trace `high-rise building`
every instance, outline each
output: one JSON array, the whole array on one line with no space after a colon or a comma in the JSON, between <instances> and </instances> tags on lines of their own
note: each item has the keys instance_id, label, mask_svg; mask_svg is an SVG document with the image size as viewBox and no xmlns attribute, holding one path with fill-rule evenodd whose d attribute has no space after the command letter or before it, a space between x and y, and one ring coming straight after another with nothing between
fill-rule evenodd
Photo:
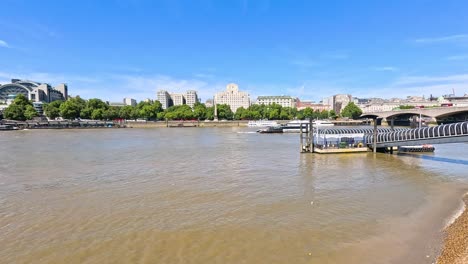
<instances>
[{"instance_id":1,"label":"high-rise building","mask_svg":"<svg viewBox=\"0 0 468 264\"><path fill-rule=\"evenodd\" d=\"M262 105L260 104L269 105L274 103L282 106L283 107L288 107L295 108L296 106L296 98L294 98L290 96L258 96L256 103L257 104Z\"/></svg>"},{"instance_id":2,"label":"high-rise building","mask_svg":"<svg viewBox=\"0 0 468 264\"><path fill-rule=\"evenodd\" d=\"M134 106L138 105L137 104L136 100L131 98L124 98L123 101L125 105Z\"/></svg>"},{"instance_id":3,"label":"high-rise building","mask_svg":"<svg viewBox=\"0 0 468 264\"><path fill-rule=\"evenodd\" d=\"M161 90L157 92L157 99L161 104L163 109L167 109L168 108L172 105L172 101L170 95L167 91L163 90Z\"/></svg>"},{"instance_id":4,"label":"high-rise building","mask_svg":"<svg viewBox=\"0 0 468 264\"><path fill-rule=\"evenodd\" d=\"M188 90L186 93L185 100L186 98L186 104L193 108L196 102L197 103L198 101L198 96L196 91L194 90Z\"/></svg>"},{"instance_id":5,"label":"high-rise building","mask_svg":"<svg viewBox=\"0 0 468 264\"><path fill-rule=\"evenodd\" d=\"M250 105L250 98L248 93L239 91L238 85L234 83L231 83L226 86L226 91L216 93L215 96L215 103L218 104L225 104L229 105L232 111L235 112L240 107L248 108Z\"/></svg>"},{"instance_id":6,"label":"high-rise building","mask_svg":"<svg viewBox=\"0 0 468 264\"><path fill-rule=\"evenodd\" d=\"M176 106L185 104L186 101L184 96L185 95L176 93L172 93L171 92L170 97L172 100L173 105Z\"/></svg>"}]
</instances>

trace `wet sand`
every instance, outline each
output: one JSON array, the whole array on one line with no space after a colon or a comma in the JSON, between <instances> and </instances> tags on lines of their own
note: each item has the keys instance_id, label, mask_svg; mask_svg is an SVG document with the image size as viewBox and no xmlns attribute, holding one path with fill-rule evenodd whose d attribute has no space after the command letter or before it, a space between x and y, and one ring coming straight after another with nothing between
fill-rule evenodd
<instances>
[{"instance_id":1,"label":"wet sand","mask_svg":"<svg viewBox=\"0 0 468 264\"><path fill-rule=\"evenodd\" d=\"M468 195L465 195L464 198L465 205L465 209L463 213L445 230L445 241L444 246L440 255L437 261L438 264L464 264L468 263L468 212L466 209L466 205L468 205Z\"/></svg>"}]
</instances>

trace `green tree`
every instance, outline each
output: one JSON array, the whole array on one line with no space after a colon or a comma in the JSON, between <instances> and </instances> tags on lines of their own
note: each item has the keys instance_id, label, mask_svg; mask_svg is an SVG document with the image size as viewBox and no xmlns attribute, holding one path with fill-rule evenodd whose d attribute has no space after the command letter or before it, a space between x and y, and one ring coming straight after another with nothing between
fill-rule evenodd
<instances>
[{"instance_id":1,"label":"green tree","mask_svg":"<svg viewBox=\"0 0 468 264\"><path fill-rule=\"evenodd\" d=\"M351 102L342 110L341 114L343 117L347 117L350 118L355 119L359 118L362 114L362 110L352 102Z\"/></svg>"},{"instance_id":2,"label":"green tree","mask_svg":"<svg viewBox=\"0 0 468 264\"><path fill-rule=\"evenodd\" d=\"M305 119L314 118L314 114L315 116L313 109L308 107L303 110L303 115Z\"/></svg>"},{"instance_id":3,"label":"green tree","mask_svg":"<svg viewBox=\"0 0 468 264\"><path fill-rule=\"evenodd\" d=\"M281 110L279 119L284 120L289 120L293 118L293 116L292 109L289 107L283 107Z\"/></svg>"},{"instance_id":4,"label":"green tree","mask_svg":"<svg viewBox=\"0 0 468 264\"><path fill-rule=\"evenodd\" d=\"M85 108L86 106L86 101L85 101L78 96L77 97L71 98L61 104L59 108L60 110L60 114L63 118L68 119L75 119L80 117L81 110Z\"/></svg>"},{"instance_id":5,"label":"green tree","mask_svg":"<svg viewBox=\"0 0 468 264\"><path fill-rule=\"evenodd\" d=\"M33 119L33 118L38 116L38 114L36 110L35 110L33 106L29 105L27 105L24 112L24 115L27 120L29 120Z\"/></svg>"},{"instance_id":6,"label":"green tree","mask_svg":"<svg viewBox=\"0 0 468 264\"><path fill-rule=\"evenodd\" d=\"M28 119L32 119L32 115L31 108L37 114L34 109L32 103L27 99L25 95L21 94L19 94L9 106L4 110L3 114L4 118L8 119L24 121Z\"/></svg>"},{"instance_id":7,"label":"green tree","mask_svg":"<svg viewBox=\"0 0 468 264\"><path fill-rule=\"evenodd\" d=\"M217 106L218 118L221 119L232 120L234 115L229 105L225 104L218 104Z\"/></svg>"},{"instance_id":8,"label":"green tree","mask_svg":"<svg viewBox=\"0 0 468 264\"><path fill-rule=\"evenodd\" d=\"M133 106L128 105L120 108L119 113L119 117L123 119L135 119L135 110Z\"/></svg>"},{"instance_id":9,"label":"green tree","mask_svg":"<svg viewBox=\"0 0 468 264\"><path fill-rule=\"evenodd\" d=\"M105 111L103 108L97 108L99 109L94 109L91 115L91 118L95 120L100 120L104 119L105 115L105 113L106 109Z\"/></svg>"},{"instance_id":10,"label":"green tree","mask_svg":"<svg viewBox=\"0 0 468 264\"><path fill-rule=\"evenodd\" d=\"M54 119L60 116L60 105L64 102L60 100L56 100L44 106L44 112L47 117L51 119Z\"/></svg>"},{"instance_id":11,"label":"green tree","mask_svg":"<svg viewBox=\"0 0 468 264\"><path fill-rule=\"evenodd\" d=\"M304 120L304 118L305 120L304 109L297 111L296 116L296 118L300 120Z\"/></svg>"},{"instance_id":12,"label":"green tree","mask_svg":"<svg viewBox=\"0 0 468 264\"><path fill-rule=\"evenodd\" d=\"M163 111L161 103L158 101L150 102L146 102L142 101L135 107L136 117L139 118L143 118L147 120L151 120L158 119L158 113L162 112Z\"/></svg>"},{"instance_id":13,"label":"green tree","mask_svg":"<svg viewBox=\"0 0 468 264\"><path fill-rule=\"evenodd\" d=\"M80 117L84 119L90 119L93 117L91 117L94 110L94 109L88 106L87 106L81 110L80 113Z\"/></svg>"},{"instance_id":14,"label":"green tree","mask_svg":"<svg viewBox=\"0 0 468 264\"><path fill-rule=\"evenodd\" d=\"M206 110L206 119L211 120L215 119L214 118L214 107L207 107Z\"/></svg>"},{"instance_id":15,"label":"green tree","mask_svg":"<svg viewBox=\"0 0 468 264\"><path fill-rule=\"evenodd\" d=\"M119 118L119 107L113 106L111 106L106 110L104 115L105 119L112 120Z\"/></svg>"},{"instance_id":16,"label":"green tree","mask_svg":"<svg viewBox=\"0 0 468 264\"><path fill-rule=\"evenodd\" d=\"M97 109L102 109L107 110L109 106L109 105L104 102L101 100L96 98L92 98L87 101L86 106L94 110Z\"/></svg>"},{"instance_id":17,"label":"green tree","mask_svg":"<svg viewBox=\"0 0 468 264\"><path fill-rule=\"evenodd\" d=\"M194 113L194 117L198 119L199 120L205 120L207 115L207 107L203 104L198 102L196 103L195 103L193 111Z\"/></svg>"},{"instance_id":18,"label":"green tree","mask_svg":"<svg viewBox=\"0 0 468 264\"><path fill-rule=\"evenodd\" d=\"M234 114L234 119L237 120L241 120L246 119L246 113L248 110L243 107L239 107L236 111L235 116Z\"/></svg>"},{"instance_id":19,"label":"green tree","mask_svg":"<svg viewBox=\"0 0 468 264\"><path fill-rule=\"evenodd\" d=\"M271 109L269 112L269 117L267 117L271 120L276 120L280 119L280 110L276 109Z\"/></svg>"}]
</instances>

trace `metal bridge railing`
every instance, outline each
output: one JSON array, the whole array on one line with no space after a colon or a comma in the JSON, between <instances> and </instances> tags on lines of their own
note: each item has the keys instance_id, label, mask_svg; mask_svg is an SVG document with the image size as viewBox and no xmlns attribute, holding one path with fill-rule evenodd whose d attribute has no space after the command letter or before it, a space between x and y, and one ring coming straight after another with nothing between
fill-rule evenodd
<instances>
[{"instance_id":1,"label":"metal bridge railing","mask_svg":"<svg viewBox=\"0 0 468 264\"><path fill-rule=\"evenodd\" d=\"M436 126L432 127L428 127L413 129L394 131L395 132L379 133L377 136L377 144L382 143L417 140L426 139L446 138L451 137L464 136L468 136L468 122L462 122L460 123L456 123ZM366 143L373 143L373 135L367 134L364 138Z\"/></svg>"}]
</instances>

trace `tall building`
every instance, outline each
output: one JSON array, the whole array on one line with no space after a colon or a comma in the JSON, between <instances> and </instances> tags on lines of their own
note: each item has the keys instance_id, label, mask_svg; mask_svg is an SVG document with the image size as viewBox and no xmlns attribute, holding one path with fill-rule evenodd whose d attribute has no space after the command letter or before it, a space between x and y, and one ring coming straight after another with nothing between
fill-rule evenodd
<instances>
[{"instance_id":1,"label":"tall building","mask_svg":"<svg viewBox=\"0 0 468 264\"><path fill-rule=\"evenodd\" d=\"M157 92L157 99L161 104L163 109L167 109L168 108L172 105L172 101L170 95L167 91L163 90L161 90Z\"/></svg>"},{"instance_id":2,"label":"tall building","mask_svg":"<svg viewBox=\"0 0 468 264\"><path fill-rule=\"evenodd\" d=\"M229 105L232 111L235 112L240 107L248 108L250 105L250 98L248 93L239 91L238 85L234 83L231 83L226 86L226 91L216 93L215 96L215 103L218 104L225 104Z\"/></svg>"},{"instance_id":3,"label":"tall building","mask_svg":"<svg viewBox=\"0 0 468 264\"><path fill-rule=\"evenodd\" d=\"M295 108L296 106L296 98L294 98L290 96L258 96L256 103L257 104L262 105L260 104L268 105L273 104L273 103L281 105L283 107L288 107Z\"/></svg>"},{"instance_id":4,"label":"tall building","mask_svg":"<svg viewBox=\"0 0 468 264\"><path fill-rule=\"evenodd\" d=\"M198 101L198 96L196 91L194 90L188 90L186 93L185 100L186 98L186 104L193 108L196 102L197 103Z\"/></svg>"},{"instance_id":5,"label":"tall building","mask_svg":"<svg viewBox=\"0 0 468 264\"><path fill-rule=\"evenodd\" d=\"M184 96L185 95L176 93L172 93L171 92L170 97L172 100L173 105L176 106L185 104L186 101Z\"/></svg>"},{"instance_id":6,"label":"tall building","mask_svg":"<svg viewBox=\"0 0 468 264\"><path fill-rule=\"evenodd\" d=\"M124 98L123 101L125 105L136 106L137 104L136 100L131 98Z\"/></svg>"},{"instance_id":7,"label":"tall building","mask_svg":"<svg viewBox=\"0 0 468 264\"><path fill-rule=\"evenodd\" d=\"M34 102L42 102L49 103L53 101L60 100L68 100L68 88L66 84L61 84L53 88L48 83L42 83L26 80L12 79L10 84L0 85L0 103L6 103L10 99L14 99L17 95L21 94L25 95L25 97Z\"/></svg>"}]
</instances>

